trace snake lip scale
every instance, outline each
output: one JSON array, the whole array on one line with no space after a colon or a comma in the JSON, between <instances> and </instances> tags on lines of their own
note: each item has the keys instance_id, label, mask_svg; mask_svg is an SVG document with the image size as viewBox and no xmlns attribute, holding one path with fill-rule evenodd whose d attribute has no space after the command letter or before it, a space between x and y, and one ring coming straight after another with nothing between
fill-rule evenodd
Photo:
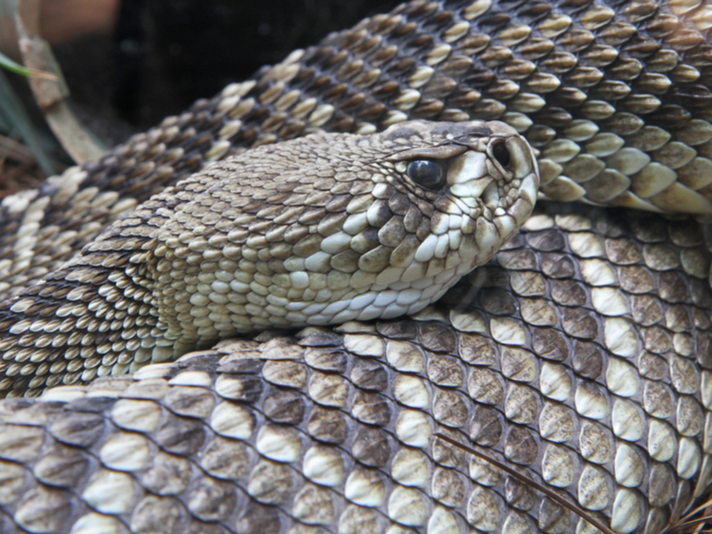
<instances>
[{"instance_id":1,"label":"snake lip scale","mask_svg":"<svg viewBox=\"0 0 712 534\"><path fill-rule=\"evenodd\" d=\"M591 522L560 504L567 499L618 534L659 534L681 523L712 480L712 232L709 225L681 214L712 214L712 4L704 0L558 0L547 3L524 0L413 1L332 36L186 110L93 161L0 202L0 388L6 396L41 397L0 400L0 533L356 534L591 533ZM541 201L528 218L539 181L538 199L580 200L589 205L563 206ZM491 257L430 306L457 278ZM293 337L274 328L304 325ZM514 471L549 491L538 493ZM451 444L478 449L489 461ZM262 330L250 340L228 338Z\"/></svg>"}]
</instances>

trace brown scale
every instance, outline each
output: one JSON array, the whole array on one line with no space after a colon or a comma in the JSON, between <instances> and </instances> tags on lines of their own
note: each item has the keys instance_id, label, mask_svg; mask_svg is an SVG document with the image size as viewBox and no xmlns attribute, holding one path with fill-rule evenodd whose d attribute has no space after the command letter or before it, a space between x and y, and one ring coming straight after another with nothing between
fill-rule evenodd
<instances>
[{"instance_id":1,"label":"brown scale","mask_svg":"<svg viewBox=\"0 0 712 534\"><path fill-rule=\"evenodd\" d=\"M23 194L6 199L0 209L0 259L0 296L13 296L42 278L99 234L104 226L154 193L199 169L208 162L239 152L248 147L300 136L317 126L326 130L368 132L415 117L439 120L502 119L514 126L542 153L543 195L567 201L585 198L594 202L640 208L711 213L712 127L709 60L712 52L708 41L710 6L698 0L677 3L639 2L609 6L588 1L536 4L482 0L456 5L416 2L398 7L391 14L374 16L351 29L327 37L322 43L262 72L257 79L229 87L212 99L198 101L187 111L113 149L98 161L70 170L35 194Z\"/></svg>"},{"instance_id":2,"label":"brown scale","mask_svg":"<svg viewBox=\"0 0 712 534\"><path fill-rule=\"evenodd\" d=\"M573 501L618 532L657 533L678 518L709 482L708 451L712 437L706 421L712 400L710 350L712 293L705 279L710 257L703 232L689 220L670 221L651 215L634 216L592 208L564 209L545 205L491 263L475 271L438 304L409 319L369 323L351 322L331 330L309 327L293 338L264 336L256 341L225 341L212 350L188 354L177 362L147 366L132 376L103 378L89 385L52 389L42 399L10 399L0 402L0 495L2 532L95 532L101 528L119 532L301 533L488 532L569 532L588 527L584 520L514 477L436 437L435 432L472 446Z\"/></svg>"},{"instance_id":3,"label":"brown scale","mask_svg":"<svg viewBox=\"0 0 712 534\"><path fill-rule=\"evenodd\" d=\"M493 215L491 252L479 247L472 218L493 210L464 189L464 194L425 189L407 176L408 162L425 157L442 159L445 170L449 161L466 153L491 164L485 151L492 142L506 141L509 171L489 169L506 195L500 211L511 219L510 234L530 215L537 184L531 151L515 132L499 123L470 122L454 124L413 121L367 137L342 134L324 134L265 147L210 167L152 198L116 222L73 259L16 298L0 303L0 367L2 396L37 395L47 387L88 382L98 377L133 372L146 363L173 360L192 349L212 346L217 340L271 328L293 328L310 324L337 324L367 313L372 317L401 315L421 309L458 280L456 269L462 263L462 274L487 260L505 238L500 216ZM405 276L412 265L413 280L430 277L423 290L408 301L368 307L383 287L399 292L410 288ZM435 246L424 242L437 227L447 230L443 257L435 257ZM300 377L295 369L267 368L264 376ZM478 210L462 211L455 202L480 202ZM429 251L430 257L413 261L413 255ZM348 305L360 296L363 303L350 310ZM459 211L454 228L448 211ZM459 180L475 180L479 174L468 174ZM382 282L381 273L393 278Z\"/></svg>"},{"instance_id":4,"label":"brown scale","mask_svg":"<svg viewBox=\"0 0 712 534\"><path fill-rule=\"evenodd\" d=\"M710 342L709 242L695 223L648 218L630 230L606 212L586 217L533 218L525 234L500 253L496 263L472 276L474 302L459 311L421 313L420 320L345 326L342 335L314 331L300 343L273 340L258 355L249 344L223 347L222 362L212 353L192 355L179 364L151 367L138 377L104 379L92 386L55 392L65 403L4 401L3 461L1 530L64 531L91 532L101 528L139 531L319 532L318 522L333 532L403 532L390 518L418 529L466 531L466 524L482 530L570 532L580 520L516 480L440 441L422 439L425 426L492 450L607 519L623 520L618 529L655 532L679 516L706 481L708 429ZM249 146L300 135L307 127L369 131L408 116L502 118L517 126L541 152L546 196L639 206L708 211L712 149L709 107L709 5L694 1L666 5L642 1L612 9L582 1L570 6L473 3L447 14L434 4L414 4L394 16L373 17L354 32L340 34L295 62L267 71L256 85L233 87L83 168L87 176L64 173L65 188L48 184L34 203L15 197L3 204L5 295L35 282L95 236L107 222L136 205L110 192L131 193L141 199L212 160ZM136 328L146 328L140 297L110 294L126 311L109 312L116 323L136 314ZM311 471L305 456L310 447L325 472ZM59 336L77 341L69 323L58 320ZM339 471L345 469L333 493L323 477ZM38 238L16 250L18 232ZM560 399L567 376L576 392ZM297 460L273 456L298 448ZM358 484L346 496L347 472ZM364 496L380 495L382 501L363 503Z\"/></svg>"}]
</instances>

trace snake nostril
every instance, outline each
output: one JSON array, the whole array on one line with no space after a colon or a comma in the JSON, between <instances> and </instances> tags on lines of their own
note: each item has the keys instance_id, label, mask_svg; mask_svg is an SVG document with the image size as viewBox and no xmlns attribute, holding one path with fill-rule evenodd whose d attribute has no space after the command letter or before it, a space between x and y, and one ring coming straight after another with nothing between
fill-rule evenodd
<instances>
[{"instance_id":1,"label":"snake nostril","mask_svg":"<svg viewBox=\"0 0 712 534\"><path fill-rule=\"evenodd\" d=\"M492 155L503 168L508 168L511 162L511 157L509 149L507 147L506 142L499 142L493 146L492 151Z\"/></svg>"}]
</instances>

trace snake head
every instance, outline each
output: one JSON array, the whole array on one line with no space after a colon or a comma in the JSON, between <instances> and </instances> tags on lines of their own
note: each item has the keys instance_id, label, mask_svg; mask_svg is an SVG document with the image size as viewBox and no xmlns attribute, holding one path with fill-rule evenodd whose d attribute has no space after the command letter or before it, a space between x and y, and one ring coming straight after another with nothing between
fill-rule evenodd
<instances>
[{"instance_id":1,"label":"snake head","mask_svg":"<svg viewBox=\"0 0 712 534\"><path fill-rule=\"evenodd\" d=\"M418 206L424 206L417 199L427 200L432 209L422 208L427 217L428 235L420 228L419 244L413 256L414 261L421 263L439 259L451 264L459 259L461 264L456 271L461 274L487 261L516 231L530 215L536 200L539 183L539 173L536 158L529 144L511 127L501 122L472 121L457 123L414 121L393 126L384 132L383 137L397 144L407 139L411 146L391 156L402 187Z\"/></svg>"},{"instance_id":2,"label":"snake head","mask_svg":"<svg viewBox=\"0 0 712 534\"><path fill-rule=\"evenodd\" d=\"M256 149L211 165L158 198L166 219L156 231L155 257L148 262L156 268L154 292L169 335L196 343L240 332L276 327L335 324L355 319L389 318L416 312L442 296L460 277L488 260L528 217L533 207L539 182L536 161L528 144L511 128L503 123L474 121L458 123L415 121L400 123L383 132L366 135L316 133L306 137Z\"/></svg>"}]
</instances>

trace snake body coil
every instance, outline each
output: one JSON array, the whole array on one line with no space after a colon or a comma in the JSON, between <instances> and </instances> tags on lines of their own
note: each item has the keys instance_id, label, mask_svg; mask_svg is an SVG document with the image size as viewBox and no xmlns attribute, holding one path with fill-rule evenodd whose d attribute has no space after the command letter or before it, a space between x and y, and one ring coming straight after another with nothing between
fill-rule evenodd
<instances>
[{"instance_id":1,"label":"snake body coil","mask_svg":"<svg viewBox=\"0 0 712 534\"><path fill-rule=\"evenodd\" d=\"M593 532L591 524L520 479L434 435L472 446L572 501L617 532L657 533L678 522L712 477L712 344L709 228L691 220L587 208L541 208L490 263L413 319L362 322L373 302L411 312L408 289L372 279L362 286L354 273L378 266L393 264L395 250L408 240L407 206L417 205L434 231L464 229L467 209L478 209L492 221L516 206L516 194L528 199L528 186L509 186L529 172L527 153L511 128L531 143L537 154L544 198L705 215L712 211L711 4L700 1L597 3L580 0L546 3L478 1L410 3L337 34L277 65L116 148L99 161L69 170L40 189L8 198L0 204L0 288L7 297L0 319L6 388L40 388L140 366L223 336L222 308L244 321L244 331L276 324L293 312L297 324L332 322L346 307L325 318L319 291L349 302L345 325L332 329L309 325L293 338L264 336L254 341L225 342L177 361L144 367L132 376L108 376L87 384L51 389L39 400L9 399L0 403L0 531L5 532L237 532L242 533ZM367 171L387 181L343 182L332 175L290 185L268 198L238 180L213 189L214 179L234 165L264 175L250 152L199 173L151 200L150 194L244 148L296 137L317 129L368 134L390 127L368 139L421 146L404 161L391 160ZM260 252L289 210L280 200L304 197L297 224L320 236L293 256L294 272L323 274L325 283L270 270L269 282L313 304L290 310L268 301L259 264L285 266ZM357 138L322 135L258 151L293 172L289 151L310 150L332 158ZM424 123L397 126L410 118L441 121L500 120L508 127L477 124L455 147ZM366 218L378 232L350 234L348 206L369 195ZM211 239L233 255L234 215L250 228L240 246L255 257L217 258ZM412 261L446 260L413 225ZM328 286L334 263L350 270L349 289ZM254 302L230 302L219 289L242 284ZM194 270L196 257L245 265ZM242 216L221 203L220 195L240 196ZM360 257L338 263L346 239ZM484 165L502 178L496 187L482 181ZM446 176L448 193L428 195ZM321 253L329 254L330 271L319 272ZM428 296L433 299L453 281L451 276ZM95 240L103 228L147 200ZM474 239L485 258L494 250ZM266 223L249 218L263 209Z\"/></svg>"}]
</instances>

